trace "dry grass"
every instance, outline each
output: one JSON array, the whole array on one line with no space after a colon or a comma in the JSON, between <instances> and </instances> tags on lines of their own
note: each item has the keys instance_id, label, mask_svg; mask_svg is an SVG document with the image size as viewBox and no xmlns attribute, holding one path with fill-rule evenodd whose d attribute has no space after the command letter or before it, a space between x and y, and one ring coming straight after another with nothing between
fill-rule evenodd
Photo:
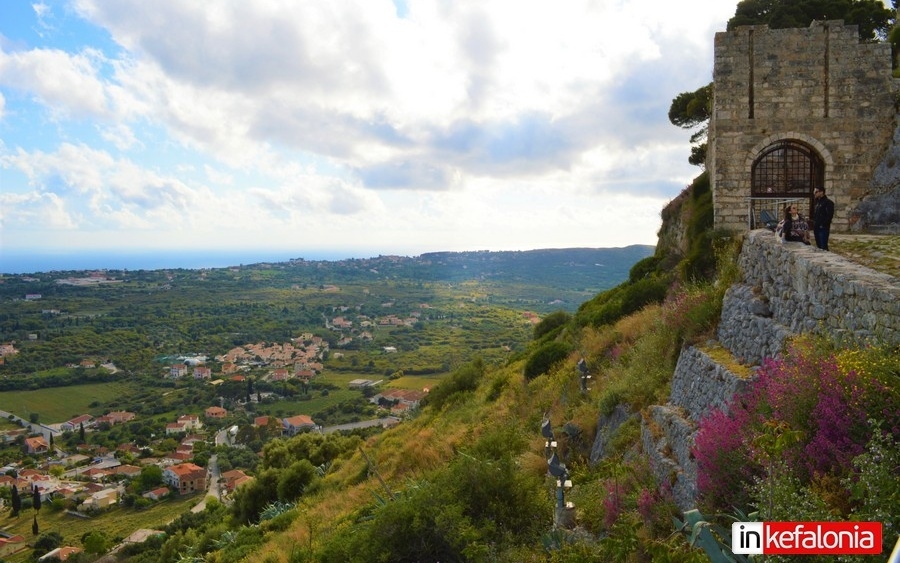
<instances>
[{"instance_id":1,"label":"dry grass","mask_svg":"<svg viewBox=\"0 0 900 563\"><path fill-rule=\"evenodd\" d=\"M831 251L855 262L881 272L900 278L900 235L857 235L835 234L830 237L829 246Z\"/></svg>"},{"instance_id":2,"label":"dry grass","mask_svg":"<svg viewBox=\"0 0 900 563\"><path fill-rule=\"evenodd\" d=\"M490 428L507 425L514 419L529 432L531 447L519 460L524 471L541 474L546 471L546 461L542 454L543 440L538 433L542 413L549 413L555 427L570 421L584 431L583 439L590 444L596 424L597 405L608 394L615 400L635 396L638 406L665 399L656 396L669 391L662 381L671 374L666 362L665 330L660 328L660 305L653 305L620 320L612 327L585 328L579 342L578 350L551 372L526 382L522 377L522 362L497 368L474 394L439 415L426 409L416 418L367 440L363 447L380 475L394 492L400 492L413 481L424 478L432 470L449 462L457 450L475 442ZM291 560L296 549L308 549L360 517L362 508L372 505L376 496L384 498L387 494L359 452L335 463L316 495L302 499L297 520L285 534L274 534L266 545L248 557L248 563L284 563ZM861 264L896 275L900 237L852 237L834 235L833 251ZM580 390L576 363L583 353L592 368L591 391L584 397ZM749 371L723 350L706 350L740 376ZM614 347L635 348L620 361L609 353Z\"/></svg>"},{"instance_id":3,"label":"dry grass","mask_svg":"<svg viewBox=\"0 0 900 563\"><path fill-rule=\"evenodd\" d=\"M734 355L728 350L720 345L717 344L713 345L708 345L700 347L705 353L717 363L727 369L736 376L743 379L747 379L754 375L754 371L748 366L742 365Z\"/></svg>"},{"instance_id":4,"label":"dry grass","mask_svg":"<svg viewBox=\"0 0 900 563\"><path fill-rule=\"evenodd\" d=\"M617 321L615 325L615 330L621 335L624 342L629 343L633 342L646 333L648 326L651 326L658 321L661 307L657 304L650 304L634 314L625 317Z\"/></svg>"}]
</instances>

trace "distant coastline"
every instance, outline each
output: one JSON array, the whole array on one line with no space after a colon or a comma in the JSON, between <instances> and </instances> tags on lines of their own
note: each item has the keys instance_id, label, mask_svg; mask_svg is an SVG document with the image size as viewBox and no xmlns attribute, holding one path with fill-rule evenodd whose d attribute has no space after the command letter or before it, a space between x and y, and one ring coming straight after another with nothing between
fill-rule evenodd
<instances>
[{"instance_id":1,"label":"distant coastline","mask_svg":"<svg viewBox=\"0 0 900 563\"><path fill-rule=\"evenodd\" d=\"M15 275L57 272L104 270L113 271L135 271L146 270L223 268L264 263L280 263L296 260L337 262L343 260L375 258L381 256L399 255L413 258L433 254L465 252L529 252L547 250L578 250L574 249L537 249L517 251L485 251L481 250L424 252L415 254L400 254L388 252L377 252L362 250L279 250L267 251L258 249L201 251L197 250L170 251L148 250L130 252L114 251L82 251L66 253L9 251L0 248L0 275ZM645 256L651 254L654 247L647 245L629 245L620 249L643 247ZM589 250L611 250L615 247L597 247Z\"/></svg>"},{"instance_id":2,"label":"distant coastline","mask_svg":"<svg viewBox=\"0 0 900 563\"><path fill-rule=\"evenodd\" d=\"M285 262L293 259L302 258L308 260L341 260L351 257L337 252L303 253L299 250L289 251L284 250L268 252L258 250L176 251L146 251L129 253L118 251L74 252L70 253L31 253L11 252L4 249L0 251L0 274L12 275L59 271L106 270L144 270L222 268L226 267L267 262Z\"/></svg>"}]
</instances>

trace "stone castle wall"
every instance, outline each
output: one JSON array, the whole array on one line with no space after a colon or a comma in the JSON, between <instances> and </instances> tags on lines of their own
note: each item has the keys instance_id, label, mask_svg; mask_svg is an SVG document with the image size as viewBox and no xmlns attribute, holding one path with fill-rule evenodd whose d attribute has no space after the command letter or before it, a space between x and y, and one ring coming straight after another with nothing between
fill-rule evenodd
<instances>
[{"instance_id":1,"label":"stone castle wall","mask_svg":"<svg viewBox=\"0 0 900 563\"><path fill-rule=\"evenodd\" d=\"M891 49L887 43L860 43L856 26L846 26L839 20L813 23L808 29L769 29L766 25L746 26L715 34L714 91L707 160L714 200L715 227L739 231L748 230L752 164L764 149L783 139L800 141L813 148L824 161L824 185L835 206L834 232L849 231L856 218L854 211L865 198L895 187L873 184L873 173L888 150L894 131L896 85L891 73Z\"/></svg>"},{"instance_id":2,"label":"stone castle wall","mask_svg":"<svg viewBox=\"0 0 900 563\"><path fill-rule=\"evenodd\" d=\"M900 345L900 280L848 260L839 255L799 243L779 243L775 234L767 230L757 230L749 233L745 239L740 257L740 265L745 284L767 304L773 322L793 334L808 333L824 336L837 342L862 344L871 341ZM723 318L719 336L724 346L733 339L736 343L732 351L738 348L737 342L751 340L753 335L744 328L746 322L755 316L732 314ZM759 358L747 357L757 363Z\"/></svg>"},{"instance_id":3,"label":"stone castle wall","mask_svg":"<svg viewBox=\"0 0 900 563\"><path fill-rule=\"evenodd\" d=\"M726 291L717 337L719 344L730 353L730 361L747 366L758 366L766 358L777 357L787 338L796 334L813 333L840 341L864 342L872 340L900 344L900 279L874 271L835 254L798 243L781 243L769 230L755 230L746 235L739 260L744 280ZM642 448L659 483L672 491L674 501L684 511L696 506L696 463L690 454L699 420L713 409L726 409L732 397L746 388L753 378L735 374L699 348L689 346L681 351L673 376L668 404L651 406L642 413L641 436Z\"/></svg>"}]
</instances>

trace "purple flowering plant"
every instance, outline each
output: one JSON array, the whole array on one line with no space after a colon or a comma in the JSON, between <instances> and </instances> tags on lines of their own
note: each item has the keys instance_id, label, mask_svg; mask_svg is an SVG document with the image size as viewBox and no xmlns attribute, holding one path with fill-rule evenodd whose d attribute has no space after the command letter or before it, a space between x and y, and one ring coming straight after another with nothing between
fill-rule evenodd
<instances>
[{"instance_id":1,"label":"purple flowering plant","mask_svg":"<svg viewBox=\"0 0 900 563\"><path fill-rule=\"evenodd\" d=\"M864 452L872 433L866 419L873 415L883 419L889 428L897 428L900 411L896 390L885 385L882 377L876 377L856 369L842 369L835 355L810 339L799 339L791 343L783 359L766 359L757 371L755 380L745 393L734 397L727 410L713 410L700 421L693 449L698 472L697 486L704 509L717 511L750 505L749 486L755 478L765 476L776 460L790 468L801 482L808 484L814 477L826 475L842 478L854 473L853 460Z\"/></svg>"}]
</instances>

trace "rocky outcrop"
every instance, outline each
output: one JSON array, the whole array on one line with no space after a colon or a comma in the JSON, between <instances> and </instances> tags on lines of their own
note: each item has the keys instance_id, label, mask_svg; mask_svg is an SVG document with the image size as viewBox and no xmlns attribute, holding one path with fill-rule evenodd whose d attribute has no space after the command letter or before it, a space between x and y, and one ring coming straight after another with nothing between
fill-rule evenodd
<instances>
[{"instance_id":1,"label":"rocky outcrop","mask_svg":"<svg viewBox=\"0 0 900 563\"><path fill-rule=\"evenodd\" d=\"M895 117L895 125L892 141L885 155L873 172L870 191L850 214L851 231L887 234L900 234L900 117Z\"/></svg>"},{"instance_id":2,"label":"rocky outcrop","mask_svg":"<svg viewBox=\"0 0 900 563\"><path fill-rule=\"evenodd\" d=\"M591 463L594 463L606 456L609 448L610 442L621 425L638 415L628 410L624 405L617 405L611 414L601 416L597 425L597 430L591 452L590 457Z\"/></svg>"}]
</instances>

